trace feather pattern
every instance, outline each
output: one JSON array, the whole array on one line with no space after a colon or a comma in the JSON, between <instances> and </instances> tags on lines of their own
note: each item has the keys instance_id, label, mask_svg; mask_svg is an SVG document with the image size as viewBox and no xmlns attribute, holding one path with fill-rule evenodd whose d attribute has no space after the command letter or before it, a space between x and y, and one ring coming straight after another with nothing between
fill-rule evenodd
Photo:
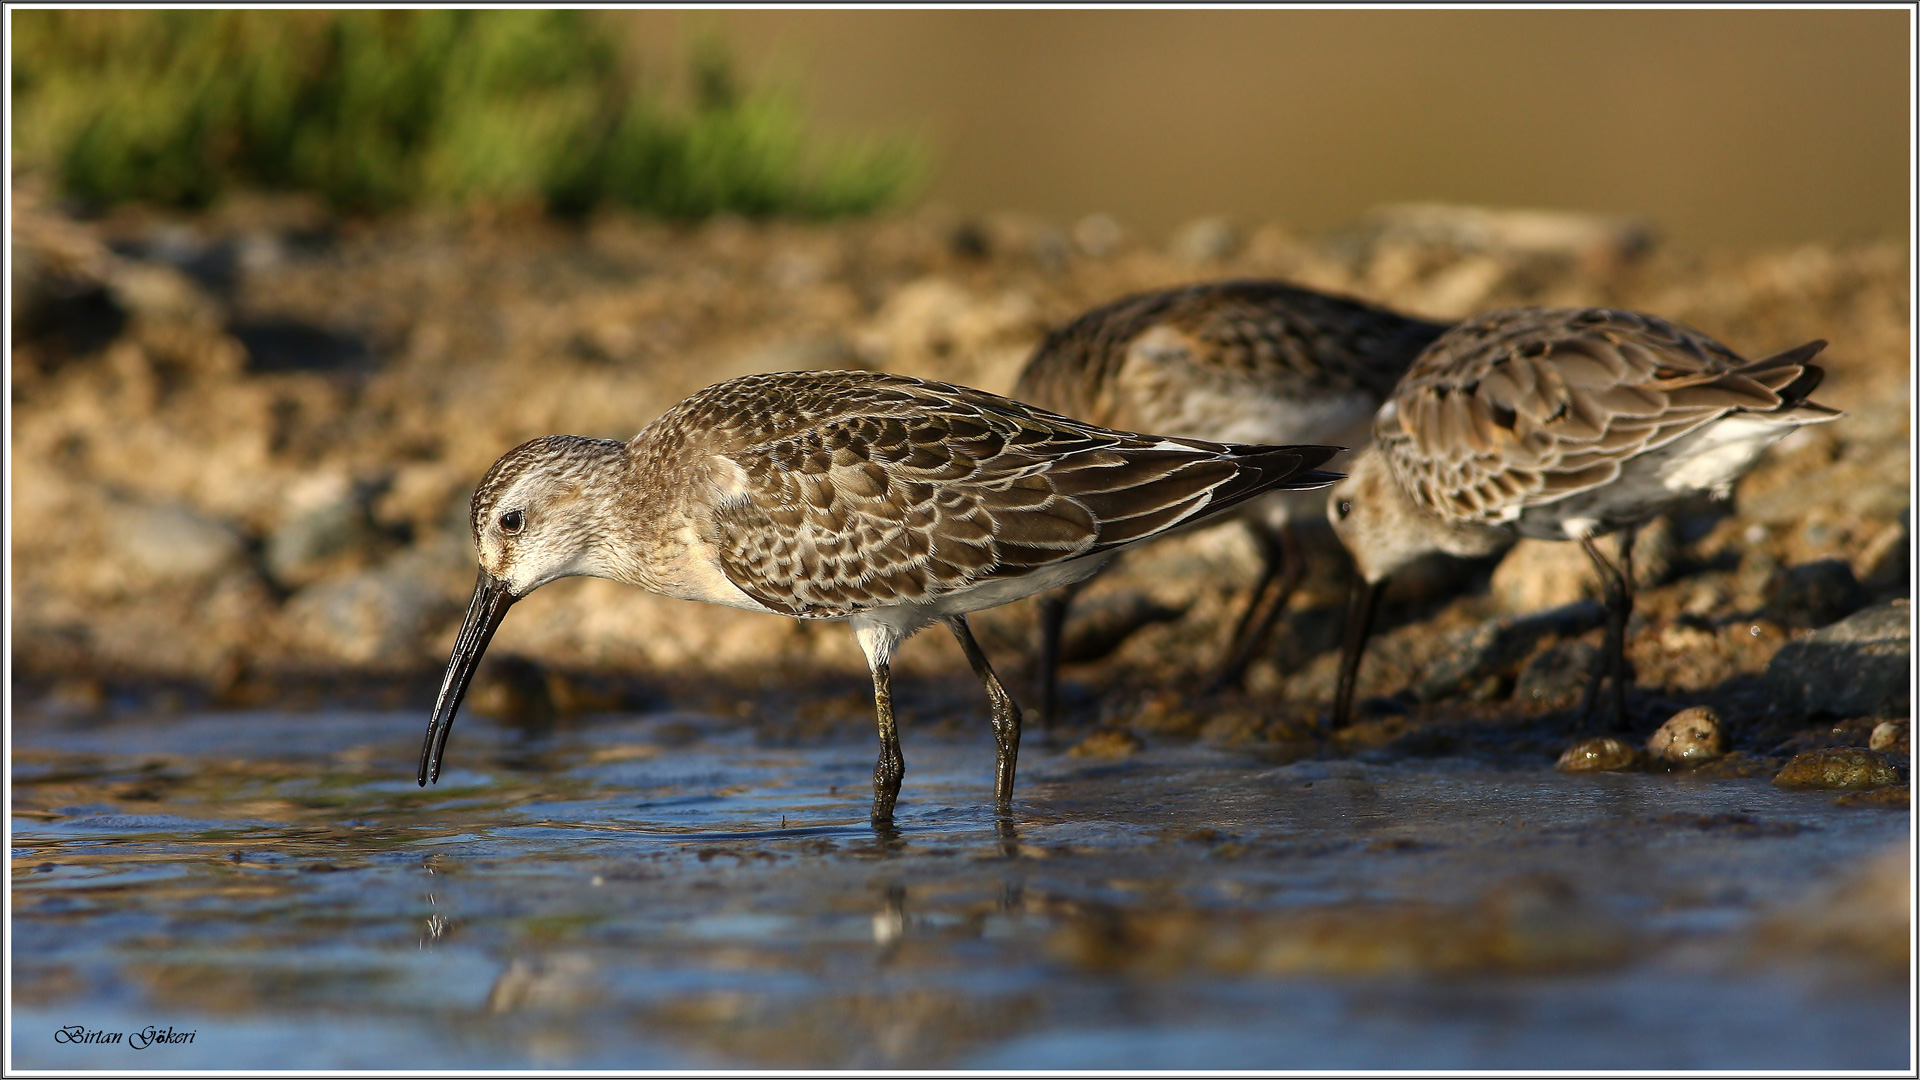
<instances>
[{"instance_id":1,"label":"feather pattern","mask_svg":"<svg viewBox=\"0 0 1920 1080\"><path fill-rule=\"evenodd\" d=\"M727 581L766 608L796 617L834 619L901 605L927 605L997 580L1027 578L1059 564L1101 554L1226 509L1271 489L1322 487L1338 478L1315 469L1338 450L1321 446L1237 446L1108 430L969 388L869 372L798 372L744 377L701 391L636 436L631 451L656 476L706 471L732 481L709 483L710 496L681 513L712 550Z\"/></svg>"},{"instance_id":2,"label":"feather pattern","mask_svg":"<svg viewBox=\"0 0 1920 1080\"><path fill-rule=\"evenodd\" d=\"M1585 509L1602 500L1596 492L1663 448L1736 414L1765 418L1787 428L1838 415L1805 399L1819 381L1820 369L1809 362L1825 343L1816 342L1752 363L1701 333L1654 316L1605 308L1571 309L1517 308L1486 313L1449 330L1417 359L1374 420L1374 441L1397 482L1420 507L1452 524L1501 525L1520 520L1580 495ZM1646 508L1622 505L1599 520L1637 515Z\"/></svg>"},{"instance_id":3,"label":"feather pattern","mask_svg":"<svg viewBox=\"0 0 1920 1080\"><path fill-rule=\"evenodd\" d=\"M1050 334L1036 350L1013 393L1019 399L1112 428L1221 439L1242 429L1263 430L1270 441L1335 440L1341 433L1324 430L1314 403L1362 398L1368 411L1389 393L1409 362L1447 328L1361 302L1271 281L1232 279L1132 295L1087 312Z\"/></svg>"}]
</instances>

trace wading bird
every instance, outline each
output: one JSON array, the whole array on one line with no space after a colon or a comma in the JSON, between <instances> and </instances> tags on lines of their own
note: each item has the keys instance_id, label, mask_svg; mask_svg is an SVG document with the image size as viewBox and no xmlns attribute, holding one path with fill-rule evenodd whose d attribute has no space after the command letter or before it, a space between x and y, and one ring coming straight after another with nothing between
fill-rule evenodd
<instances>
[{"instance_id":1,"label":"wading bird","mask_svg":"<svg viewBox=\"0 0 1920 1080\"><path fill-rule=\"evenodd\" d=\"M1650 315L1611 309L1513 308L1482 314L1448 331L1420 356L1373 419L1373 445L1350 462L1350 475L1328 493L1328 515L1357 567L1333 716L1336 728L1348 720L1357 673L1381 586L1391 573L1432 550L1470 557L1496 553L1521 536L1580 543L1601 577L1608 614L1604 644L1579 706L1582 719L1591 718L1602 680L1611 682L1614 725L1626 727L1624 637L1633 602L1631 542L1636 526L1683 500L1705 492L1722 498L1770 445L1804 424L1828 421L1842 414L1807 400L1824 373L1809 361L1826 345L1819 340L1751 363L1700 332ZM1618 566L1603 557L1594 540L1621 532Z\"/></svg>"},{"instance_id":2,"label":"wading bird","mask_svg":"<svg viewBox=\"0 0 1920 1080\"><path fill-rule=\"evenodd\" d=\"M1336 447L1229 445L1104 429L973 389L893 375L855 371L751 375L706 388L673 407L626 443L562 435L535 439L508 452L488 472L473 495L470 520L481 568L429 723L417 776L422 785L436 780L453 718L483 652L511 604L545 583L570 575L599 576L673 597L850 625L871 668L881 749L874 775L873 821L889 824L905 768L891 706L890 661L899 642L935 621L948 625L987 692L998 749L994 799L1001 813L1010 807L1022 717L969 630L965 615L1070 583L1095 572L1110 552L1214 515L1271 490L1324 487L1340 477L1315 469L1338 451Z\"/></svg>"},{"instance_id":3,"label":"wading bird","mask_svg":"<svg viewBox=\"0 0 1920 1080\"><path fill-rule=\"evenodd\" d=\"M1228 280L1131 295L1085 313L1046 337L1029 361L1013 394L1022 401L1108 427L1231 443L1328 443L1352 447L1365 443L1369 419L1416 356L1447 326L1276 281ZM1295 512L1319 513L1318 495L1279 494L1249 503L1237 516L1255 536L1264 566L1212 683L1216 687L1237 683L1278 619L1305 570L1289 523ZM1058 711L1057 684L1062 627L1078 583L1043 596L1039 664L1044 724L1051 725Z\"/></svg>"}]
</instances>

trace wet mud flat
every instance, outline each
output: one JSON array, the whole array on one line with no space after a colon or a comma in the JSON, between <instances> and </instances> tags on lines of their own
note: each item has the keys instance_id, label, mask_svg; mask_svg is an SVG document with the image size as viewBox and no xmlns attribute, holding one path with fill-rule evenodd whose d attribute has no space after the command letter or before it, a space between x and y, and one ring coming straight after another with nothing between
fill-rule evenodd
<instances>
[{"instance_id":1,"label":"wet mud flat","mask_svg":"<svg viewBox=\"0 0 1920 1080\"><path fill-rule=\"evenodd\" d=\"M463 719L439 786L422 790L411 778L424 714L410 710L147 712L130 708L83 721L22 715L14 731L12 1064L17 1068L962 1067L999 1068L1909 1068L1909 813L1746 777L1553 771L1549 755L1317 753L1298 760L1168 738L1121 758L1074 754L1029 734L1011 823L989 813L993 745L984 723L906 726L907 775L895 834L877 836L866 820L872 745L853 725L778 737L764 721L678 709L596 714L536 736L479 717ZM59 1042L59 1028L193 1033L190 1043Z\"/></svg>"}]
</instances>

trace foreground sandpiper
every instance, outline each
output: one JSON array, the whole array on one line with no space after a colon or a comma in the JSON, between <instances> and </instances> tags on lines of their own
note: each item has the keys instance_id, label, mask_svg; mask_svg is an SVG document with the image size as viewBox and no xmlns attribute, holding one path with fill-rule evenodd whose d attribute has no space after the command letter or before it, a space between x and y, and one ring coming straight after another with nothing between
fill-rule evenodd
<instances>
[{"instance_id":1,"label":"foreground sandpiper","mask_svg":"<svg viewBox=\"0 0 1920 1080\"><path fill-rule=\"evenodd\" d=\"M1274 281L1229 279L1129 296L1085 313L1045 338L1029 361L1013 394L1023 401L1108 427L1224 442L1363 444L1371 416L1415 357L1446 329L1446 325L1410 318L1383 308ZM1239 515L1259 543L1264 567L1214 680L1216 686L1237 682L1286 605L1304 570L1288 524L1294 512L1319 512L1313 496L1279 494L1250 504ZM1074 587L1052 592L1042 600L1040 672L1045 722L1050 726L1057 712L1057 676L1061 631Z\"/></svg>"},{"instance_id":2,"label":"foreground sandpiper","mask_svg":"<svg viewBox=\"0 0 1920 1080\"><path fill-rule=\"evenodd\" d=\"M998 749L994 798L1001 812L1010 806L1022 717L969 630L966 615L1075 581L1095 572L1110 552L1226 510L1270 490L1325 487L1340 477L1315 469L1338 451L1332 446L1229 445L1104 429L968 388L879 373L844 371L752 375L709 387L675 406L626 443L569 436L537 438L505 454L481 481L470 506L481 571L427 730L417 777L422 785L436 780L452 720L484 650L511 604L547 582L569 575L599 576L670 596L810 619L847 621L872 671L881 748L874 776L873 820L889 823L905 769L891 706L889 664L898 643L932 622L947 623L988 694Z\"/></svg>"},{"instance_id":3,"label":"foreground sandpiper","mask_svg":"<svg viewBox=\"0 0 1920 1080\"><path fill-rule=\"evenodd\" d=\"M1600 574L1608 612L1605 641L1579 710L1590 719L1602 680L1611 680L1614 725L1626 727L1624 636L1633 601L1630 555L1634 528L1683 499L1706 493L1722 498L1769 446L1801 425L1835 419L1840 413L1807 400L1824 373L1809 361L1826 345L1817 341L1750 363L1702 333L1653 316L1612 309L1514 308L1485 313L1450 330L1420 356L1373 420L1373 446L1350 462L1350 476L1328 493L1328 517L1358 567L1333 716L1335 727L1347 722L1358 668L1381 585L1396 570L1432 550L1468 557L1496 553L1521 536L1579 542ZM1611 564L1594 545L1595 537L1621 532L1619 566Z\"/></svg>"}]
</instances>

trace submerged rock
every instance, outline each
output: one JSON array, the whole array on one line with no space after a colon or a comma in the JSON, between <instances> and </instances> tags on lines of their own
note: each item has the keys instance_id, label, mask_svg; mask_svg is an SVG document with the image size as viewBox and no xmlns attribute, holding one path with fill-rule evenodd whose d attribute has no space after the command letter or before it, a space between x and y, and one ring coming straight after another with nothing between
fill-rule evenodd
<instances>
[{"instance_id":1,"label":"submerged rock","mask_svg":"<svg viewBox=\"0 0 1920 1080\"><path fill-rule=\"evenodd\" d=\"M1774 778L1774 785L1785 788L1844 789L1858 790L1883 787L1901 783L1903 779L1899 769L1883 754L1856 747L1837 747L1804 752L1793 758Z\"/></svg>"},{"instance_id":2,"label":"submerged rock","mask_svg":"<svg viewBox=\"0 0 1920 1080\"><path fill-rule=\"evenodd\" d=\"M1602 771L1617 771L1633 767L1638 759L1638 753L1632 746L1617 738L1609 736L1600 736L1583 740L1568 748L1555 763L1558 770L1569 772Z\"/></svg>"},{"instance_id":3,"label":"submerged rock","mask_svg":"<svg viewBox=\"0 0 1920 1080\"><path fill-rule=\"evenodd\" d=\"M1645 748L1650 758L1672 764L1691 764L1714 759L1724 755L1724 741L1720 719L1712 709L1705 706L1694 706L1675 714L1649 737Z\"/></svg>"},{"instance_id":4,"label":"submerged rock","mask_svg":"<svg viewBox=\"0 0 1920 1080\"><path fill-rule=\"evenodd\" d=\"M1905 717L1910 709L1910 657L1911 609L1908 599L1898 599L1865 610L1783 646L1768 665L1766 679L1790 715L1803 717L1821 714L1842 717Z\"/></svg>"}]
</instances>

